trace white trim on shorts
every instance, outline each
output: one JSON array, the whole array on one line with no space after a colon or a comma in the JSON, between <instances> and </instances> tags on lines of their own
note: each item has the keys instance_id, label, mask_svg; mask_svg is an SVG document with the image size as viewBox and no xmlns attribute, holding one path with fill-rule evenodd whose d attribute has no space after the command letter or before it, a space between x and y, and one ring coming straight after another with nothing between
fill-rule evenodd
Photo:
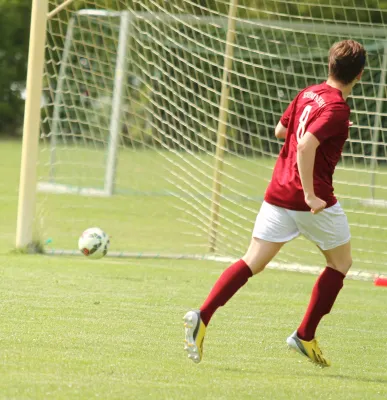
<instances>
[{"instance_id":1,"label":"white trim on shorts","mask_svg":"<svg viewBox=\"0 0 387 400\"><path fill-rule=\"evenodd\" d=\"M326 209L315 215L308 211L298 211L290 210L270 204L264 201L257 216L252 236L261 239L272 242L287 242L292 240L300 235L304 236L323 250L329 250L349 242L351 237L350 230L347 218L341 206L338 202L334 205Z\"/></svg>"}]
</instances>

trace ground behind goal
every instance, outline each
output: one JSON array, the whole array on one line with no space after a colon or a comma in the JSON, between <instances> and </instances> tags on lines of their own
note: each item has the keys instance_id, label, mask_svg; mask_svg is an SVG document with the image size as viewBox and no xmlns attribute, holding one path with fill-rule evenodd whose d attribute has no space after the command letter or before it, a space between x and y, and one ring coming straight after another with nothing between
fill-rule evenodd
<instances>
[{"instance_id":1,"label":"ground behind goal","mask_svg":"<svg viewBox=\"0 0 387 400\"><path fill-rule=\"evenodd\" d=\"M35 73L30 85L31 112L27 114L25 129L32 143L25 145L17 245L24 246L36 238L56 237L53 245L58 250L74 250L77 236L88 226L98 225L112 235L112 249L117 252L230 257L238 256L247 247L253 224L281 144L273 135L273 129L281 114L299 89L326 77L326 52L333 42L349 37L363 42L370 54L363 80L357 87L349 101L353 109L351 134L335 177L337 194L348 215L352 228L355 264L362 270L383 271L387 267L385 245L387 233L387 184L385 118L386 33L382 10L377 11L368 0L359 8L329 2L283 9L279 1L270 1L259 11L246 1L216 2L203 6L186 0L179 6L162 2L99 1L75 2L48 2L49 17L39 6L33 14L37 21L31 66ZM320 262L319 252L302 239L287 246L277 260L283 263L313 265ZM42 92L36 84L40 64L43 68ZM35 162L37 160L37 206L35 212ZM38 131L41 135L35 159L33 155Z\"/></svg>"}]
</instances>

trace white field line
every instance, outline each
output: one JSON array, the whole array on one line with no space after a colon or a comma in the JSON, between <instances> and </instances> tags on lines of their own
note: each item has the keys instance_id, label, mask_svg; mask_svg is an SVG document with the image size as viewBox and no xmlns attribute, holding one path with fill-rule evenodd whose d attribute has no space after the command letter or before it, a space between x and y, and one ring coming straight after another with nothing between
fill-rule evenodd
<instances>
[{"instance_id":1,"label":"white field line","mask_svg":"<svg viewBox=\"0 0 387 400\"><path fill-rule=\"evenodd\" d=\"M142 253L110 252L109 252L106 258L135 259L160 259L183 260L211 261L231 264L237 260L237 258L211 255L180 255L176 254ZM268 269L284 271L304 273L316 275L319 275L324 268L317 266L307 265L292 263L285 263L271 262L267 267ZM387 277L387 275L383 275L379 273L375 272L356 270L350 270L347 275L347 279L367 281L372 281L379 277ZM83 256L80 252L68 250L49 250L44 254L48 255L61 256Z\"/></svg>"}]
</instances>

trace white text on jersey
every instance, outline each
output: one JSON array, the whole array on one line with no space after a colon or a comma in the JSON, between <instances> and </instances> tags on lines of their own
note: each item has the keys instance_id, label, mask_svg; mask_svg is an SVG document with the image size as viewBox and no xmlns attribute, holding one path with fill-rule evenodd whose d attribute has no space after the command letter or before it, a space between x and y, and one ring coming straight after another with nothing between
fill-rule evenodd
<instances>
[{"instance_id":1,"label":"white text on jersey","mask_svg":"<svg viewBox=\"0 0 387 400\"><path fill-rule=\"evenodd\" d=\"M325 105L325 101L324 100L321 96L317 94L312 91L308 91L303 94L303 98L309 98L313 100L317 103L319 107L323 107Z\"/></svg>"}]
</instances>

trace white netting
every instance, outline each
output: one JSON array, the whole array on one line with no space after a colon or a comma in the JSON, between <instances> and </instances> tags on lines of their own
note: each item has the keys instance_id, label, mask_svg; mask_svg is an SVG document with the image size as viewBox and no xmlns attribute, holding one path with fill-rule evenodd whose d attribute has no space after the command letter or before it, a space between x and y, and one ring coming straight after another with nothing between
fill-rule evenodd
<instances>
[{"instance_id":1,"label":"white netting","mask_svg":"<svg viewBox=\"0 0 387 400\"><path fill-rule=\"evenodd\" d=\"M210 225L216 227L216 254L236 256L244 251L249 241L252 227L281 144L274 136L273 130L281 115L298 90L310 84L324 80L327 74L327 51L335 41L350 38L361 41L367 48L369 56L364 77L349 100L353 112L351 118L354 124L339 167L335 175L337 195L347 212L352 227L354 254L358 267L382 270L387 266L384 240L387 236L387 170L385 164L387 153L385 82L387 64L385 12L377 0L353 1L340 0L290 1L266 0L256 8L254 1L239 1L236 16L228 20L230 1L198 1L181 0L178 5L163 1L96 1L72 2L49 20L46 59L42 141L39 176L41 186L64 194L40 195L40 221L44 235L53 236L55 247L71 249L79 232L89 226L99 225L111 233L115 250L208 254ZM224 163L223 173L214 175L215 155L220 122L219 118L228 25L235 32L235 40L228 48L232 66L228 80L230 89L226 125L226 142L219 156ZM318 251L301 239L285 247L278 260L299 263L316 263ZM220 185L219 224L213 222L212 203L215 175ZM109 180L114 182L114 196L106 198ZM118 134L118 153L114 149L114 131ZM50 11L54 10L60 2L51 1ZM85 198L65 193L83 193Z\"/></svg>"}]
</instances>

